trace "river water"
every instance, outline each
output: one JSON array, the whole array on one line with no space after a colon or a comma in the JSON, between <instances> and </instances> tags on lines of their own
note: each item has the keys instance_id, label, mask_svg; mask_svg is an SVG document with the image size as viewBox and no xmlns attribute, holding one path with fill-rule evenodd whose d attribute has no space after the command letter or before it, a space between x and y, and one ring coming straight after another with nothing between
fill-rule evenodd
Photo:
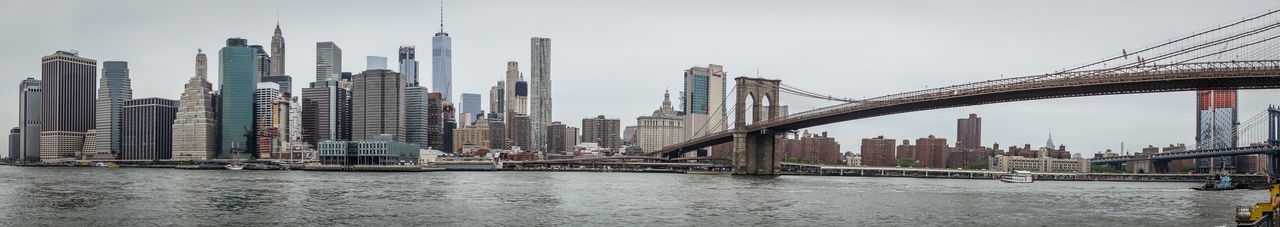
<instances>
[{"instance_id":1,"label":"river water","mask_svg":"<svg viewBox=\"0 0 1280 227\"><path fill-rule=\"evenodd\" d=\"M193 170L124 168L47 168L0 166L0 224L7 226L51 225L132 226L227 226L268 225L309 226L350 225L364 226L439 225L559 225L592 226L676 225L896 226L907 225L944 226L1075 226L1084 225L1201 226L1232 224L1233 207L1267 200L1266 190L1205 192L1188 190L1194 183L1066 182L1041 181L1030 184L1012 184L983 180L810 176L754 177L650 173L524 172L433 172L411 173Z\"/></svg>"}]
</instances>

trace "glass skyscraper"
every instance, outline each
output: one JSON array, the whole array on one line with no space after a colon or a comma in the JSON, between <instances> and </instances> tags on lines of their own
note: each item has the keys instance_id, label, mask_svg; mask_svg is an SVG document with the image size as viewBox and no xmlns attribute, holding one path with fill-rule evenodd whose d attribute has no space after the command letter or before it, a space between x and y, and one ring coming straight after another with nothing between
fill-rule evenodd
<instances>
[{"instance_id":1,"label":"glass skyscraper","mask_svg":"<svg viewBox=\"0 0 1280 227\"><path fill-rule=\"evenodd\" d=\"M451 39L448 33L444 33L442 25L440 32L435 34L432 40L433 47L432 56L432 85L431 90L437 93L441 93L444 103L452 103L451 98L451 84L452 80L451 59L452 54L451 49Z\"/></svg>"},{"instance_id":2,"label":"glass skyscraper","mask_svg":"<svg viewBox=\"0 0 1280 227\"><path fill-rule=\"evenodd\" d=\"M1234 135L1237 118L1237 90L1203 90L1197 92L1197 149L1215 149L1236 147L1238 138ZM1205 158L1197 159L1197 165L1200 170L1217 169L1221 169L1225 166L1234 166L1234 161L1233 157Z\"/></svg>"},{"instance_id":3,"label":"glass skyscraper","mask_svg":"<svg viewBox=\"0 0 1280 227\"><path fill-rule=\"evenodd\" d=\"M236 149L241 158L245 158L257 150L248 141L253 137L254 101L254 96L259 80L257 73L256 49L247 46L247 40L240 38L228 38L225 46L219 51L220 65L219 63L220 98L219 107L221 115L221 147L218 158L232 158L232 149Z\"/></svg>"}]
</instances>

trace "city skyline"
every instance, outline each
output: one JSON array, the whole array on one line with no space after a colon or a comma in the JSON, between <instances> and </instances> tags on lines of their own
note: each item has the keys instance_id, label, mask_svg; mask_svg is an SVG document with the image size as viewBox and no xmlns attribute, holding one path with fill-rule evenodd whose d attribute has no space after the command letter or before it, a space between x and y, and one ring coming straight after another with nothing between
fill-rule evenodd
<instances>
[{"instance_id":1,"label":"city skyline","mask_svg":"<svg viewBox=\"0 0 1280 227\"><path fill-rule=\"evenodd\" d=\"M1096 12L1087 16L1069 13L1078 6L1062 3L1064 9L1018 24L1008 19L1035 15L1027 12L997 12L993 15L977 16L947 12L946 6L982 8L990 3L942 3L926 7L881 6L874 3L817 2L805 5L727 4L744 12L710 12L705 15L655 23L675 27L652 28L653 24L605 29L617 35L596 34L579 22L557 27L549 23L505 25L477 21L483 4L460 2L449 5L450 36L458 36L453 93L482 93L504 76L506 61L523 62L519 72L530 75L529 47L522 41L534 36L556 39L554 80L555 120L571 126L580 119L600 115L623 119L622 126L635 126L635 117L650 114L665 88L679 93L681 70L709 64L723 65L729 77L746 76L780 79L793 86L844 97L861 98L997 78L1043 73L1106 56L1125 48L1139 48L1178 35L1258 13L1274 6L1261 3L1203 6L1182 2L1154 8L1138 3L1121 3L1118 11L1146 10L1170 23L1157 25L1136 21L1116 26L1089 22L1123 20L1126 12ZM982 146L1039 144L1049 130L1056 132L1059 143L1069 145L1075 153L1089 154L1106 148L1118 151L1120 142L1127 142L1130 153L1149 144L1159 146L1175 143L1194 144L1193 92L1168 93L1030 101L901 114L813 128L809 131L830 131L848 152L859 146L859 139L884 135L891 138L917 138L934 135L955 140L953 120L974 112L987 119ZM232 19L230 27L209 28L176 37L177 43L160 42L175 33L184 33L180 25L146 26L166 13L141 14L137 17L109 17L113 20L144 20L132 23L139 30L90 38L96 29L121 29L117 27L66 29L70 38L41 36L0 38L11 43L30 43L0 57L0 65L10 70L3 78L15 84L27 77L40 77L35 59L57 50L76 49L84 57L101 61L129 61L135 96L178 99L190 72L190 56L198 48L216 50L227 37L245 37L251 45L269 45L276 13L262 8L248 19ZM295 78L295 94L314 72L312 43L329 40L343 47L346 72L364 68L359 58L366 56L392 56L400 45L427 45L435 28L434 1L403 8L422 13L410 22L392 21L391 38L365 38L355 34L367 28L345 24L378 23L355 17L327 28L305 23L310 18L297 2L280 3L280 25L293 44L290 71ZM678 31L716 22L726 24L730 35L770 34L796 40L792 42L763 42L778 38L762 35L724 43L715 36L674 38L645 33L671 29ZM919 11L929 17L892 23L897 16L872 13L881 24L858 24L854 16L835 15L846 11L861 12L868 5L875 10ZM1274 103L1261 99L1280 92L1265 90L1241 90L1239 112L1249 116ZM3 25L7 31L27 31L69 26L95 17L82 14L83 18L29 25ZM834 104L784 95L780 100L794 112ZM674 5L670 2L662 4L614 3L582 3L579 7L658 7ZM1116 34L1120 39L1061 33L1052 28ZM0 105L17 106L17 86L7 86ZM832 20L812 25L786 27L743 24L803 24L821 16ZM1046 25L1024 31L982 30L1013 27L1023 23ZM635 36L662 42L631 42L616 36ZM693 50L700 53L671 57L668 50ZM851 23L848 30L828 31L823 27ZM982 61L948 59L977 53ZM92 2L73 12L95 14ZM11 122L16 127L17 112L0 114ZM784 18L808 13L821 15L796 19ZM986 34L964 34L964 29L978 29ZM496 10L521 10L519 3ZM750 12L775 12L757 19ZM622 87L593 85L601 83L628 84ZM1199 12L1192 16L1179 15L1180 10ZM662 11L633 16L658 17ZM340 3L320 11L341 10ZM797 52L811 53L802 58L790 57ZM327 30L349 31L353 34L333 34ZM627 21L592 21L627 25ZM993 10L1019 10L1018 5ZM960 38L929 38L949 34ZM177 3L156 2L159 8ZM148 33L150 39L131 40ZM872 35L858 36L859 31L870 31ZM212 60L209 67L217 69L220 65ZM215 88L222 83L211 77ZM605 17L584 12L583 16ZM506 28L515 32L494 32ZM902 31L887 27L903 26ZM1012 39L1020 42L998 43ZM144 52L128 49L152 49ZM915 67L924 64L938 67Z\"/></svg>"}]
</instances>

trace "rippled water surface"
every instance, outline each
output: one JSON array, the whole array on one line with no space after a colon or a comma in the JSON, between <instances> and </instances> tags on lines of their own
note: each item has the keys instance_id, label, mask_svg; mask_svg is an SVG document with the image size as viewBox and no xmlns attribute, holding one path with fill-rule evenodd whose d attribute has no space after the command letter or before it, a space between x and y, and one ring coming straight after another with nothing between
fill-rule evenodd
<instances>
[{"instance_id":1,"label":"rippled water surface","mask_svg":"<svg viewBox=\"0 0 1280 227\"><path fill-rule=\"evenodd\" d=\"M271 225L323 226L332 225L576 225L580 226L659 225L840 225L875 226L892 225L965 226L1076 226L1080 225L1205 226L1230 224L1233 217L1232 207L1267 200L1267 191L1202 192L1187 190L1193 183L1061 182L1042 181L1030 184L1007 184L992 180L966 180L808 176L750 177L648 173L492 172L440 172L406 173L193 170L120 168L43 168L0 166L0 224L20 225L219 225L224 226Z\"/></svg>"}]
</instances>

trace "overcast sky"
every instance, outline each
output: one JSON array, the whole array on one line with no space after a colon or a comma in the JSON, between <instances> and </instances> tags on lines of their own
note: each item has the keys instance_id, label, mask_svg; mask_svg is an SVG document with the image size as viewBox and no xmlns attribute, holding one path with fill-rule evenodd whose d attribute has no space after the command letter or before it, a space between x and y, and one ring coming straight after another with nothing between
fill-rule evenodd
<instances>
[{"instance_id":1,"label":"overcast sky","mask_svg":"<svg viewBox=\"0 0 1280 227\"><path fill-rule=\"evenodd\" d=\"M456 1L446 2L445 29L453 38L453 94L481 93L487 110L489 87L504 76L506 61L519 61L522 73L529 74L530 37L551 37L551 72L555 120L579 127L582 118L604 115L631 125L660 106L663 90L680 91L683 69L710 64L720 64L732 76L772 77L792 86L829 95L861 98L984 80L1051 72L1150 45L1276 9L1280 4L1271 1L694 1ZM40 58L57 50L78 50L83 58L129 61L134 97L179 98L184 83L194 74L194 57L198 48L210 55L210 77L217 83L217 51L228 37L242 37L267 48L278 17L287 45L287 74L293 75L295 93L315 78L315 42L332 41L343 49L344 71L357 72L365 70L365 55L386 56L393 69L399 45L418 45L423 86L430 87L430 40L439 29L439 1L6 1L0 11L1 75L10 85L0 87L0 106L17 106L17 84L25 77L39 78ZM954 145L957 119L974 112L983 118L983 144L1043 146L1049 132L1072 152L1089 154L1106 149L1118 150L1122 141L1131 152L1149 144L1160 146L1182 142L1194 147L1194 95L1189 92L1028 101L908 113L839 123L808 129L812 132L827 131L840 142L843 151L859 151L860 139L879 135L899 139L939 135ZM1241 119L1262 111L1269 104L1280 104L1280 92L1269 90L1240 91ZM837 103L783 96L781 102L797 112ZM4 111L0 119L10 119L6 127L17 126L17 111Z\"/></svg>"}]
</instances>

